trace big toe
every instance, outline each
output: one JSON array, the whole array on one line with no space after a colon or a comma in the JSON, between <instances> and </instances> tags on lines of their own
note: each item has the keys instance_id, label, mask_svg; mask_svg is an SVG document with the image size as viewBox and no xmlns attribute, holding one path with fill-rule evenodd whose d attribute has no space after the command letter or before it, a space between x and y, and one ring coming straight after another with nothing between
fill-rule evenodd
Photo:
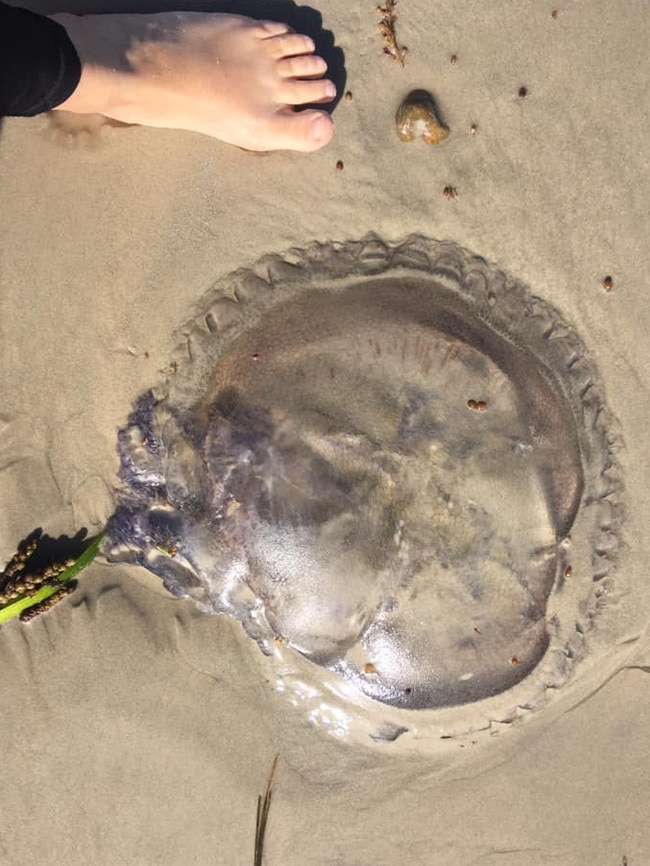
<instances>
[{"instance_id":1,"label":"big toe","mask_svg":"<svg viewBox=\"0 0 650 866\"><path fill-rule=\"evenodd\" d=\"M295 112L288 110L277 115L270 121L268 136L268 145L266 149L276 149L293 150L307 152L316 150L326 145L332 139L334 128L332 119L327 112L312 110L307 110Z\"/></svg>"}]
</instances>

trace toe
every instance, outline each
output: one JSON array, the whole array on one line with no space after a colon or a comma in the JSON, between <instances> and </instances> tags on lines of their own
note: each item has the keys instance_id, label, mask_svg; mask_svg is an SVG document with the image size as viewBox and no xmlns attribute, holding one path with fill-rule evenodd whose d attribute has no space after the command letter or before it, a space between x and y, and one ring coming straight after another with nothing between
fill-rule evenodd
<instances>
[{"instance_id":1,"label":"toe","mask_svg":"<svg viewBox=\"0 0 650 866\"><path fill-rule=\"evenodd\" d=\"M324 74L327 69L327 64L324 59L315 55L308 54L295 57L284 58L277 63L277 68L279 75L283 78L308 78L317 77Z\"/></svg>"},{"instance_id":2,"label":"toe","mask_svg":"<svg viewBox=\"0 0 650 866\"><path fill-rule=\"evenodd\" d=\"M258 21L258 25L262 28L263 33L264 38L273 37L293 32L292 28L287 23L266 20Z\"/></svg>"},{"instance_id":3,"label":"toe","mask_svg":"<svg viewBox=\"0 0 650 866\"><path fill-rule=\"evenodd\" d=\"M307 152L316 150L327 144L333 136L333 121L327 113L313 110L296 112L289 111L275 115L268 127L268 134L267 149L281 149Z\"/></svg>"},{"instance_id":4,"label":"toe","mask_svg":"<svg viewBox=\"0 0 650 866\"><path fill-rule=\"evenodd\" d=\"M285 33L266 40L273 57L276 59L308 54L312 54L315 50L315 44L311 38L302 34L292 33Z\"/></svg>"},{"instance_id":5,"label":"toe","mask_svg":"<svg viewBox=\"0 0 650 866\"><path fill-rule=\"evenodd\" d=\"M297 106L311 103L328 102L333 100L336 95L336 86L329 79L304 80L284 79L279 88L279 97L284 104Z\"/></svg>"}]
</instances>

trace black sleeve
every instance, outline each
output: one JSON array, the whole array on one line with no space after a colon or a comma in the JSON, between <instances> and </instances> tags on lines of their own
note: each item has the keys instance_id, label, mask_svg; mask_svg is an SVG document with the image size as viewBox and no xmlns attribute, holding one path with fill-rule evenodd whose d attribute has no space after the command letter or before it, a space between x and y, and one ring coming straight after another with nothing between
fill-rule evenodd
<instances>
[{"instance_id":1,"label":"black sleeve","mask_svg":"<svg viewBox=\"0 0 650 866\"><path fill-rule=\"evenodd\" d=\"M0 1L0 116L31 116L53 108L65 101L75 90L81 75L81 64L76 51L64 28L55 21L27 10L9 6Z\"/></svg>"}]
</instances>

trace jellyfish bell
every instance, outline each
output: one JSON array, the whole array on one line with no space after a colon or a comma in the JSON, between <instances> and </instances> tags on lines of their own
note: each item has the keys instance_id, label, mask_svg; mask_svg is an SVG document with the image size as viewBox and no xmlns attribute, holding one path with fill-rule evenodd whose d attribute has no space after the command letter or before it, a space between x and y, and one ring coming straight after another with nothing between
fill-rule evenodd
<instances>
[{"instance_id":1,"label":"jellyfish bell","mask_svg":"<svg viewBox=\"0 0 650 866\"><path fill-rule=\"evenodd\" d=\"M373 237L358 242L319 245L264 259L252 269L230 275L211 291L185 333L173 370L162 387L140 399L119 438L122 488L120 503L109 529L113 557L140 563L161 577L171 592L194 599L202 610L236 617L265 653L279 660L278 683L295 695L308 679L312 691L334 702L337 718L382 712L370 725L370 737L390 740L408 730L413 718L446 718L459 707L471 728L473 706L483 719L492 699L499 698L498 713L538 704L569 677L571 659L580 658L580 635L596 610L597 586L614 564L622 510L608 414L594 369L578 336L556 311L511 278L456 246L414 236L392 246ZM608 509L606 556L595 555L604 509ZM565 590L567 567L581 577ZM568 548L571 531L579 531L578 543Z\"/></svg>"}]
</instances>

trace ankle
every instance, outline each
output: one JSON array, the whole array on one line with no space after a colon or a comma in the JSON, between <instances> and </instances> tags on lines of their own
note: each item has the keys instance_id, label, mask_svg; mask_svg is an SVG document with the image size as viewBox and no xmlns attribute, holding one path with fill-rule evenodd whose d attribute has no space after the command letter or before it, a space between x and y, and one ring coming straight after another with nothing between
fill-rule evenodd
<instances>
[{"instance_id":1,"label":"ankle","mask_svg":"<svg viewBox=\"0 0 650 866\"><path fill-rule=\"evenodd\" d=\"M81 62L81 76L77 87L68 99L59 105L57 109L86 114L98 113L110 116L125 102L126 84L130 76L126 70L124 53L120 58L119 52L104 39L101 54L97 53L97 42L100 37L96 19L105 16L80 16L64 13L50 16L65 28ZM98 56L106 58L106 63L101 63L96 60ZM103 27L104 37L107 33Z\"/></svg>"}]
</instances>

